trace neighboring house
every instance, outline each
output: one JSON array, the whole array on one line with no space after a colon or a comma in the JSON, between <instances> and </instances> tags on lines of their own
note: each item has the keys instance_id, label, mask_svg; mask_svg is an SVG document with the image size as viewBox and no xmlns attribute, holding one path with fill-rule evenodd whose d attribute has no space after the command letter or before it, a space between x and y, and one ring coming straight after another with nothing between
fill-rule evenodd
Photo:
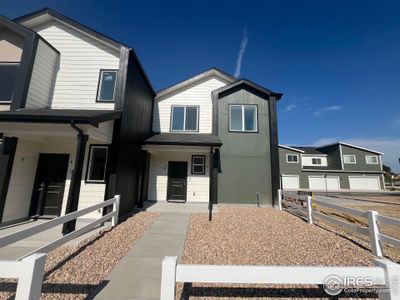
<instances>
[{"instance_id":1,"label":"neighboring house","mask_svg":"<svg viewBox=\"0 0 400 300\"><path fill-rule=\"evenodd\" d=\"M385 189L382 162L382 153L372 150L345 143L340 142L318 147L303 147L279 145L279 158L281 177L281 182L283 190L296 190L303 189L308 190L331 191L344 190L377 191Z\"/></svg>"},{"instance_id":2,"label":"neighboring house","mask_svg":"<svg viewBox=\"0 0 400 300\"><path fill-rule=\"evenodd\" d=\"M225 203L274 204L279 186L278 143L276 117L276 102L283 95L273 92L244 79L238 80L227 74L216 69L211 69L157 93L155 99L153 117L153 127L154 135L147 139L143 147L149 154L147 161L149 166L147 199L153 201L180 201Z\"/></svg>"},{"instance_id":3,"label":"neighboring house","mask_svg":"<svg viewBox=\"0 0 400 300\"><path fill-rule=\"evenodd\" d=\"M152 106L154 97L153 89L132 49L50 9L44 9L13 20L0 16L0 116L0 130L4 135L0 158L0 223L4 225L38 216L53 217L92 205L116 194L121 194L120 214L132 211L144 194L142 173L145 154L141 149L141 141L151 133ZM99 210L88 217L94 217L103 214ZM74 228L71 222L64 230L69 231Z\"/></svg>"}]
</instances>

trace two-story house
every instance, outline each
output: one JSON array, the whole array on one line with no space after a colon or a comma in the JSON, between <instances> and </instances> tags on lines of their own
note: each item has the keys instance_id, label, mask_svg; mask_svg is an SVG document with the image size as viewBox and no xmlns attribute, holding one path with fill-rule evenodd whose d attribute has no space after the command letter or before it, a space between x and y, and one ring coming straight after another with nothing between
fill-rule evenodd
<instances>
[{"instance_id":1,"label":"two-story house","mask_svg":"<svg viewBox=\"0 0 400 300\"><path fill-rule=\"evenodd\" d=\"M121 194L121 214L131 211L143 195L142 182L143 163L145 156L141 148L141 141L151 133L152 108L154 92L136 55L131 48L50 9L44 9L13 20L0 16L0 132L4 135L0 156L0 223L4 225L36 216L53 217L92 205L116 194ZM73 223L69 223L65 231L73 230ZM102 215L101 210L91 216Z\"/></svg>"},{"instance_id":2,"label":"two-story house","mask_svg":"<svg viewBox=\"0 0 400 300\"><path fill-rule=\"evenodd\" d=\"M284 190L296 190L303 189L307 190L326 191L352 190L363 191L377 191L385 189L382 162L382 153L372 150L345 143L339 142L319 147L303 147L279 145L279 155L281 178L281 185Z\"/></svg>"},{"instance_id":3,"label":"two-story house","mask_svg":"<svg viewBox=\"0 0 400 300\"><path fill-rule=\"evenodd\" d=\"M147 199L153 201L180 201L232 203L273 204L279 187L279 175L276 112L276 102L283 95L266 89L245 79L238 80L227 74L216 69L211 69L158 92L155 98L153 117L153 129L154 135L146 140L143 149L148 152L147 164L149 171L147 175L148 189Z\"/></svg>"}]
</instances>

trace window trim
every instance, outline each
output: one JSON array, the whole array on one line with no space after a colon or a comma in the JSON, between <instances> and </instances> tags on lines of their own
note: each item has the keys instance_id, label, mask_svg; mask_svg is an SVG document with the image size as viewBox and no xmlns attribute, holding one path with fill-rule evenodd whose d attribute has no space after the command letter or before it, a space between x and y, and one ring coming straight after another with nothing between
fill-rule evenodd
<instances>
[{"instance_id":1,"label":"window trim","mask_svg":"<svg viewBox=\"0 0 400 300\"><path fill-rule=\"evenodd\" d=\"M318 157L312 157L311 159L311 163L312 165L321 166L322 164L322 158ZM318 163L316 163L316 164L312 161L316 160L320 162Z\"/></svg>"},{"instance_id":2,"label":"window trim","mask_svg":"<svg viewBox=\"0 0 400 300\"><path fill-rule=\"evenodd\" d=\"M365 155L366 164L371 165L379 165L379 159L377 155ZM376 163L369 163L368 161L368 157L375 157L376 159Z\"/></svg>"},{"instance_id":3,"label":"window trim","mask_svg":"<svg viewBox=\"0 0 400 300\"><path fill-rule=\"evenodd\" d=\"M87 159L87 165L86 170L85 183L96 184L104 184L106 180L107 168L109 156L109 151L110 145L106 144L90 144ZM104 176L104 180L93 180L89 179L89 175L91 166L92 152L93 148L105 148L107 149L106 156L105 167Z\"/></svg>"},{"instance_id":4,"label":"window trim","mask_svg":"<svg viewBox=\"0 0 400 300\"><path fill-rule=\"evenodd\" d=\"M182 132L180 133L189 132L199 132L199 126L200 110L200 106L198 105L171 105L170 120L170 132ZM174 108L176 107L183 107L184 109L184 116L183 123L184 129L182 130L174 130L172 126L173 126L173 120ZM185 129L186 125L186 109L187 107L192 108L196 108L197 110L196 130L187 130Z\"/></svg>"},{"instance_id":5,"label":"window trim","mask_svg":"<svg viewBox=\"0 0 400 300\"><path fill-rule=\"evenodd\" d=\"M343 155L343 163L346 164L355 164L357 163L356 158L356 156L355 155L351 155L347 154L348 155ZM347 162L345 161L345 157L354 157L354 162Z\"/></svg>"},{"instance_id":6,"label":"window trim","mask_svg":"<svg viewBox=\"0 0 400 300\"><path fill-rule=\"evenodd\" d=\"M118 69L100 69L99 72L98 83L97 88L96 99L96 103L115 103L115 97L116 87L118 79ZM115 72L116 74L114 89L113 98L112 100L103 100L99 99L100 95L101 88L102 82L102 76L103 72Z\"/></svg>"},{"instance_id":7,"label":"window trim","mask_svg":"<svg viewBox=\"0 0 400 300\"><path fill-rule=\"evenodd\" d=\"M14 97L15 87L15 86L13 87L12 98L9 100L1 100L0 98L0 105L10 105L12 102ZM0 66L3 65L17 65L19 69L20 68L21 62L16 62L2 61L1 63L0 61ZM19 70L18 71L19 73ZM18 78L18 75L17 76Z\"/></svg>"},{"instance_id":8,"label":"window trim","mask_svg":"<svg viewBox=\"0 0 400 300\"><path fill-rule=\"evenodd\" d=\"M194 175L205 175L206 171L206 156L204 155L192 155L191 164L191 174ZM201 164L195 164L194 162L194 158L202 158L203 160L203 165L202 163L203 168L203 172L202 173L196 172L194 170L194 165L198 166Z\"/></svg>"},{"instance_id":9,"label":"window trim","mask_svg":"<svg viewBox=\"0 0 400 300\"><path fill-rule=\"evenodd\" d=\"M299 163L299 155L297 154L286 154L286 162L289 163ZM293 156L297 157L297 161L293 162L295 161L289 161L288 158L289 156Z\"/></svg>"},{"instance_id":10,"label":"window trim","mask_svg":"<svg viewBox=\"0 0 400 300\"><path fill-rule=\"evenodd\" d=\"M256 104L229 104L228 107L229 112L228 123L228 130L229 132L242 133L258 133L258 126L259 128L258 119L258 105ZM233 130L231 127L232 124L231 123L232 119L231 114L231 107L235 107L233 106L238 106L242 108L242 130ZM250 107L254 107L255 109L255 129L250 131L251 130L244 130L245 126L244 109L245 106Z\"/></svg>"}]
</instances>

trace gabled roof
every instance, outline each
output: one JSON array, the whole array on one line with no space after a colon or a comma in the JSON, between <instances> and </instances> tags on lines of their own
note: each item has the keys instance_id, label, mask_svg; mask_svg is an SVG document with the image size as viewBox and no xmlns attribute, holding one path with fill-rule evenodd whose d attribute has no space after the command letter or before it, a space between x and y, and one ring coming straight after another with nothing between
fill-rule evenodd
<instances>
[{"instance_id":1,"label":"gabled roof","mask_svg":"<svg viewBox=\"0 0 400 300\"><path fill-rule=\"evenodd\" d=\"M304 153L304 151L299 149L284 145L280 144L279 143L279 147L294 151L302 153Z\"/></svg>"},{"instance_id":2,"label":"gabled roof","mask_svg":"<svg viewBox=\"0 0 400 300\"><path fill-rule=\"evenodd\" d=\"M253 89L262 94L264 94L270 96L275 96L277 101L278 100L284 95L281 93L274 92L259 85L249 80L245 79L240 79L233 82L231 83L218 89L213 91L213 94L219 94L234 88L237 87L243 86L247 86Z\"/></svg>"},{"instance_id":3,"label":"gabled roof","mask_svg":"<svg viewBox=\"0 0 400 300\"><path fill-rule=\"evenodd\" d=\"M296 148L303 151L304 154L313 155L321 155L326 156L327 154L322 152L317 149L319 149L318 147L300 146L292 146L290 147Z\"/></svg>"},{"instance_id":4,"label":"gabled roof","mask_svg":"<svg viewBox=\"0 0 400 300\"><path fill-rule=\"evenodd\" d=\"M369 149L367 148L361 147L347 143L343 142L336 142L329 144L318 147L317 149L319 149L334 145L342 145L358 149L373 153L383 155L381 154L385 154L384 153L374 150Z\"/></svg>"},{"instance_id":5,"label":"gabled roof","mask_svg":"<svg viewBox=\"0 0 400 300\"><path fill-rule=\"evenodd\" d=\"M53 18L61 22L99 40L104 43L108 44L114 48L118 49L122 46L129 47L105 35L82 24L65 16L64 15L49 8L44 8L39 10L17 18L14 21L25 26L30 27L34 26L49 19Z\"/></svg>"},{"instance_id":6,"label":"gabled roof","mask_svg":"<svg viewBox=\"0 0 400 300\"><path fill-rule=\"evenodd\" d=\"M211 69L196 75L190 78L173 85L157 92L156 98L158 98L167 95L176 91L184 88L195 83L210 77L214 76L219 78L227 83L231 83L235 81L236 81L236 79L230 75L216 68L211 68Z\"/></svg>"}]
</instances>

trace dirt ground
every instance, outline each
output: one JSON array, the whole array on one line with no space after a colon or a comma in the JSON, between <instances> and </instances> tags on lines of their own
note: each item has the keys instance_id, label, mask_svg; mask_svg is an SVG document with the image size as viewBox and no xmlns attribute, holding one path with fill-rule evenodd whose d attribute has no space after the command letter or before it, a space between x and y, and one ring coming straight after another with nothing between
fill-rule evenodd
<instances>
[{"instance_id":1,"label":"dirt ground","mask_svg":"<svg viewBox=\"0 0 400 300\"><path fill-rule=\"evenodd\" d=\"M254 208L238 206L219 206L219 213L214 216L213 221L209 223L207 214L192 214L181 262L189 264L284 265L325 266L368 266L373 265L373 255L367 250L355 243L321 227L308 224L298 217L286 212L271 208ZM289 298L297 297L306 298L328 298L320 287L314 286L240 285L229 285L229 287L213 284L187 284L183 286L178 284L178 299L268 299L276 297Z\"/></svg>"}]
</instances>

